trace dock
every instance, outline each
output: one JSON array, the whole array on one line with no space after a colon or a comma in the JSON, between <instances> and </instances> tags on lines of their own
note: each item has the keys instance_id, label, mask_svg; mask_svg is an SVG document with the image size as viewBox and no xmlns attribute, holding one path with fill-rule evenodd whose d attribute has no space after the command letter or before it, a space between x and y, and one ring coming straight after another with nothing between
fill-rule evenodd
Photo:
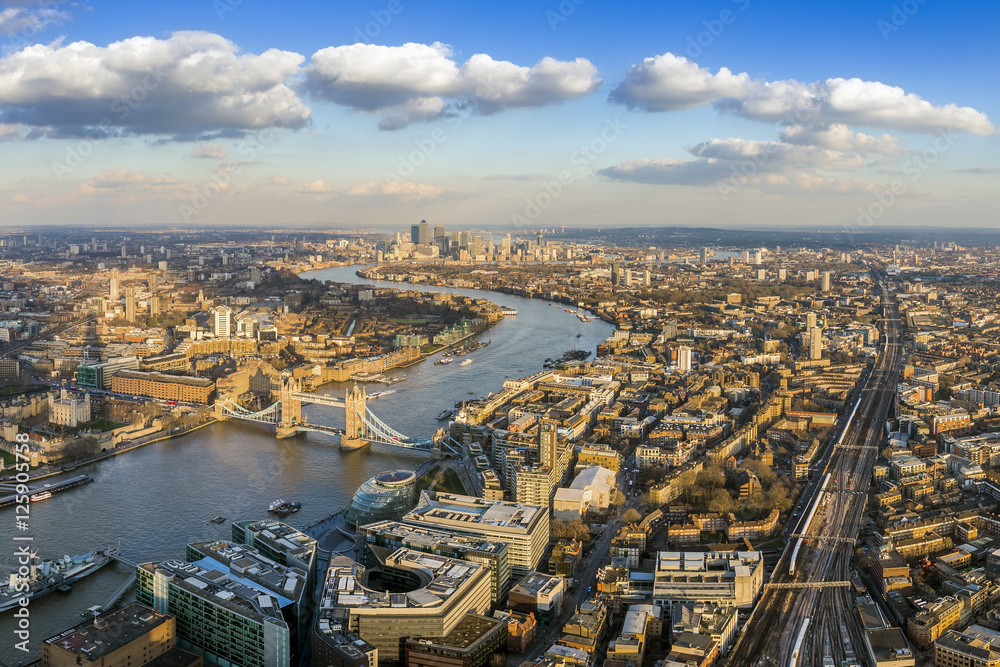
<instances>
[{"instance_id":1,"label":"dock","mask_svg":"<svg viewBox=\"0 0 1000 667\"><path fill-rule=\"evenodd\" d=\"M123 598L131 587L136 583L136 574L133 572L129 577L111 596L100 608L101 613L107 612Z\"/></svg>"},{"instance_id":2,"label":"dock","mask_svg":"<svg viewBox=\"0 0 1000 667\"><path fill-rule=\"evenodd\" d=\"M47 491L53 494L70 489L75 487L93 482L95 480L88 475L81 475L59 482L32 486L28 488L27 496L40 492ZM14 492L16 485L5 483L0 486L0 491L8 491L12 493L0 498L0 507L4 507L16 504L18 495Z\"/></svg>"}]
</instances>

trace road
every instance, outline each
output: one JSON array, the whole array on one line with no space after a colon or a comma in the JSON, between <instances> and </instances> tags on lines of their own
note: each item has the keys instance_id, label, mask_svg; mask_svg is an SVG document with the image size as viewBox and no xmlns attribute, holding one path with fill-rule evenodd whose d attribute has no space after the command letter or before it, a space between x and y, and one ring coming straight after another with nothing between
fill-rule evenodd
<instances>
[{"instance_id":1,"label":"road","mask_svg":"<svg viewBox=\"0 0 1000 667\"><path fill-rule=\"evenodd\" d=\"M40 341L52 338L69 330L96 320L94 317L86 317L65 324L65 325L48 330L38 336L25 340L14 341L0 349L0 355L10 357L24 348Z\"/></svg>"},{"instance_id":2,"label":"road","mask_svg":"<svg viewBox=\"0 0 1000 667\"><path fill-rule=\"evenodd\" d=\"M790 540L771 577L771 584L797 584L800 588L767 588L726 664L731 667L785 667L808 664L819 667L827 657L835 664L865 664L867 660L860 620L854 608L850 587L823 585L851 580L850 560L866 509L867 492L879 446L883 442L885 421L891 415L902 357L898 310L882 276L876 275L885 316L882 322L885 340L874 366L864 382L852 419L818 475L796 531L803 537ZM807 618L809 623L799 652L795 656L796 640ZM794 572L789 572L794 553Z\"/></svg>"}]
</instances>

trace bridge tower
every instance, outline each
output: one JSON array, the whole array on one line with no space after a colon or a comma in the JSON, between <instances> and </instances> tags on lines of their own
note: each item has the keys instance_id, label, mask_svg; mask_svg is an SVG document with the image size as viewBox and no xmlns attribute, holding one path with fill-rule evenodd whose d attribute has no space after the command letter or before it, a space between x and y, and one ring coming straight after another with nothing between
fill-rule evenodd
<instances>
[{"instance_id":1,"label":"bridge tower","mask_svg":"<svg viewBox=\"0 0 1000 667\"><path fill-rule=\"evenodd\" d=\"M345 433L341 438L340 443L341 449L357 449L369 443L365 438L366 393L356 384L345 394Z\"/></svg>"},{"instance_id":2,"label":"bridge tower","mask_svg":"<svg viewBox=\"0 0 1000 667\"><path fill-rule=\"evenodd\" d=\"M300 384L291 373L283 373L281 379L280 399L281 403L281 419L276 428L276 437L280 439L293 436L297 433L297 425L302 424L302 413L301 402L292 396L301 390Z\"/></svg>"}]
</instances>

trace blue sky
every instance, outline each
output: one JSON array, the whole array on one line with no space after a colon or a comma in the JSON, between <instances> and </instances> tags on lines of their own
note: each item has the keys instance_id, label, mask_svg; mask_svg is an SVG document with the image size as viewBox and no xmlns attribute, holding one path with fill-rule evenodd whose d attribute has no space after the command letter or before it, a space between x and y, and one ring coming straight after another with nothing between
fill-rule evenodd
<instances>
[{"instance_id":1,"label":"blue sky","mask_svg":"<svg viewBox=\"0 0 1000 667\"><path fill-rule=\"evenodd\" d=\"M0 201L7 224L328 225L332 227L405 228L416 219L457 226L664 225L858 228L914 225L995 226L1000 153L996 133L998 48L990 29L1000 13L995 3L893 2L800 3L756 0L638 3L576 2L430 3L413 0L278 3L232 0L161 3L0 1L0 136L5 159L0 167Z\"/></svg>"}]
</instances>

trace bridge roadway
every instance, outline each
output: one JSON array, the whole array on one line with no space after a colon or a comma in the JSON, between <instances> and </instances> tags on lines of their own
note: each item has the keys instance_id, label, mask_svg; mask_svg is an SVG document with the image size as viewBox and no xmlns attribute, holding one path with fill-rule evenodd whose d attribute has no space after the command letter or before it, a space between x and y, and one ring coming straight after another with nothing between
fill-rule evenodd
<instances>
[{"instance_id":1,"label":"bridge roadway","mask_svg":"<svg viewBox=\"0 0 1000 667\"><path fill-rule=\"evenodd\" d=\"M886 339L873 368L863 385L856 415L845 431L841 443L847 446L832 448L825 468L816 478L822 480L830 473L829 484L823 489L818 483L809 501L821 503L809 525L799 527L793 532L805 535L795 562L794 574L788 571L797 538L789 542L771 577L771 582L777 584L766 589L726 663L730 667L795 667L806 664L821 665L828 652L836 665L844 661L867 664L863 633L850 588L837 586L791 588L779 584L809 584L850 580L850 561L853 549L852 540L859 534L868 496L854 491L868 489L878 448L884 439L885 425L894 404L898 373L902 362L899 315L894 300L885 287L884 277L876 275L886 316L883 322ZM795 639L807 617L809 624L800 655L793 659Z\"/></svg>"}]
</instances>

